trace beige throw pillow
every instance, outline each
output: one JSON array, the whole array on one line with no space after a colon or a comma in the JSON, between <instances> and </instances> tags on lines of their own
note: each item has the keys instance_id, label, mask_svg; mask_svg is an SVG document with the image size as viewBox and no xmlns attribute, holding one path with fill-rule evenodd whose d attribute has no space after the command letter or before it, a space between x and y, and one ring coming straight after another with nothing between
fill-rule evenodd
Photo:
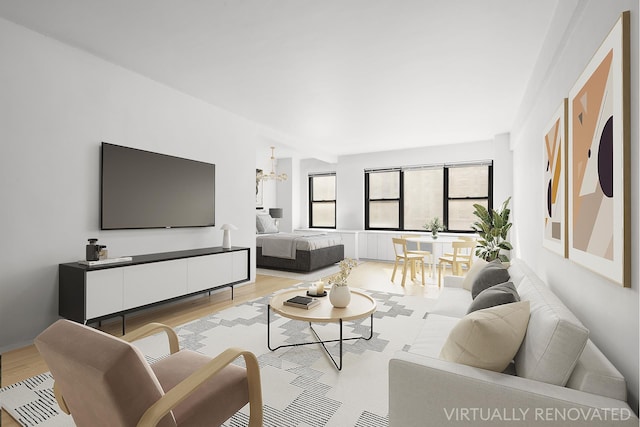
<instances>
[{"instance_id":1,"label":"beige throw pillow","mask_svg":"<svg viewBox=\"0 0 640 427\"><path fill-rule=\"evenodd\" d=\"M451 331L440 353L441 359L498 372L504 371L517 353L525 335L529 319L529 301L515 302L472 312L461 319Z\"/></svg>"},{"instance_id":2,"label":"beige throw pillow","mask_svg":"<svg viewBox=\"0 0 640 427\"><path fill-rule=\"evenodd\" d=\"M478 274L488 263L488 262L481 258L479 258L474 260L471 267L464 278L462 284L462 288L471 291L472 285L475 279Z\"/></svg>"}]
</instances>

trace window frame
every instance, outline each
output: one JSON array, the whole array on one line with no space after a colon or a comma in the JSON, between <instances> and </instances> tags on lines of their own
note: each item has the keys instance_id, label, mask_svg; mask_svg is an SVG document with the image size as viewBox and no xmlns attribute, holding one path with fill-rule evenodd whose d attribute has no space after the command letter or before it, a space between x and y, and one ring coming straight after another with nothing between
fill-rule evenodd
<instances>
[{"instance_id":1,"label":"window frame","mask_svg":"<svg viewBox=\"0 0 640 427\"><path fill-rule=\"evenodd\" d=\"M490 211L493 207L493 160L484 160L480 161L414 166L410 166L395 168L367 169L364 170L365 180L364 197L365 211L364 226L365 230L378 231L393 231L408 232L425 231L422 229L406 229L404 226L404 196L405 192L404 183L404 172L424 168L442 168L443 178L443 217L442 219L447 231L464 234L473 234L474 230L453 230L449 229L449 202L459 200L474 201L487 201L487 206ZM449 172L450 168L469 167L473 166L487 166L488 170L487 179L488 188L486 197L471 196L463 197L449 197ZM369 177L371 173L384 172L390 172L393 171L399 171L399 197L396 199L369 199ZM370 201L397 201L399 214L398 228L379 228L370 226Z\"/></svg>"},{"instance_id":2,"label":"window frame","mask_svg":"<svg viewBox=\"0 0 640 427\"><path fill-rule=\"evenodd\" d=\"M403 174L401 169L397 168L391 168L387 169L381 169L365 171L365 230L398 230L398 228L369 228L370 218L370 202L381 202L398 201L398 212L399 224L400 230L403 226L404 209L402 201L402 195L401 190L398 194L398 198L387 198L369 199L369 191L370 185L369 181L370 173L378 173L399 172L399 179L398 177L400 191L403 187Z\"/></svg>"},{"instance_id":3,"label":"window frame","mask_svg":"<svg viewBox=\"0 0 640 427\"><path fill-rule=\"evenodd\" d=\"M322 173L310 173L308 176L308 189L309 193L308 200L308 220L309 228L328 229L337 229L337 176L336 172L324 172ZM325 177L328 176L334 176L334 199L314 200L313 185L313 178L318 177ZM334 226L317 226L313 225L313 208L314 204L329 204L333 202L333 220Z\"/></svg>"}]
</instances>

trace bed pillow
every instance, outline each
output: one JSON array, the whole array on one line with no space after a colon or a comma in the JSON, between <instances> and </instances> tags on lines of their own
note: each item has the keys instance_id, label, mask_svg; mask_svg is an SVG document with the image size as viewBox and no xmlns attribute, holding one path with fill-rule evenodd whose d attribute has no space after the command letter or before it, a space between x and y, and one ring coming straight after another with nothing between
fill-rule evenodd
<instances>
[{"instance_id":1,"label":"bed pillow","mask_svg":"<svg viewBox=\"0 0 640 427\"><path fill-rule=\"evenodd\" d=\"M472 298L475 299L480 292L492 286L509 281L510 277L509 273L500 260L495 260L490 262L477 274L472 283L471 290Z\"/></svg>"},{"instance_id":2,"label":"bed pillow","mask_svg":"<svg viewBox=\"0 0 640 427\"><path fill-rule=\"evenodd\" d=\"M275 221L269 214L257 214L256 217L256 226L258 234L277 233L278 231L276 226Z\"/></svg>"},{"instance_id":3,"label":"bed pillow","mask_svg":"<svg viewBox=\"0 0 640 427\"><path fill-rule=\"evenodd\" d=\"M461 319L451 331L440 353L440 358L449 361L498 372L504 371L509 365L518 351L526 333L530 312L529 301L523 301L476 311L467 315Z\"/></svg>"},{"instance_id":4,"label":"bed pillow","mask_svg":"<svg viewBox=\"0 0 640 427\"><path fill-rule=\"evenodd\" d=\"M469 306L467 313L468 314L475 311L492 307L504 304L507 304L520 301L520 297L513 283L511 282L506 282L488 288L479 293Z\"/></svg>"}]
</instances>

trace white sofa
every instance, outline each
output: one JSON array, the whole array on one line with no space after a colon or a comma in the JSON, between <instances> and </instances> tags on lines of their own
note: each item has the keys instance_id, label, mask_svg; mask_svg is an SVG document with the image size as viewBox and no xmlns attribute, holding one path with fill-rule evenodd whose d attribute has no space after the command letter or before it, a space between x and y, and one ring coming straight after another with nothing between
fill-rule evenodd
<instances>
[{"instance_id":1,"label":"white sofa","mask_svg":"<svg viewBox=\"0 0 640 427\"><path fill-rule=\"evenodd\" d=\"M530 301L530 315L526 335L509 373L495 372L447 361L439 358L440 352L451 330L466 313L472 299L470 291L462 287L463 278L454 276L447 276L436 307L426 316L422 330L407 350L396 353L389 363L389 421L391 427L480 425L495 426L638 426L638 419L626 402L627 387L623 376L588 338L588 331L581 323L536 275L520 260L514 260L509 267L509 273L521 299Z\"/></svg>"}]
</instances>

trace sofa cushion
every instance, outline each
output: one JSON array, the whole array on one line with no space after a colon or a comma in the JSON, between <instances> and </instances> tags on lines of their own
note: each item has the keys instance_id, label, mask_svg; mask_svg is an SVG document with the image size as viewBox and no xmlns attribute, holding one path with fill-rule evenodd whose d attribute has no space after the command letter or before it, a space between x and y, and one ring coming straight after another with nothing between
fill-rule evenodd
<instances>
[{"instance_id":1,"label":"sofa cushion","mask_svg":"<svg viewBox=\"0 0 640 427\"><path fill-rule=\"evenodd\" d=\"M460 319L459 318L429 313L426 317L423 326L418 335L407 351L411 353L429 357L437 358L452 329L454 328Z\"/></svg>"},{"instance_id":2,"label":"sofa cushion","mask_svg":"<svg viewBox=\"0 0 640 427\"><path fill-rule=\"evenodd\" d=\"M504 371L518 351L526 331L529 318L529 301L515 302L473 312L462 318L451 331L440 353L440 358L450 361L493 371L500 372Z\"/></svg>"},{"instance_id":3,"label":"sofa cushion","mask_svg":"<svg viewBox=\"0 0 640 427\"><path fill-rule=\"evenodd\" d=\"M588 340L586 345L566 385L566 387L623 401L627 401L627 387L625 378L596 346L591 340Z\"/></svg>"},{"instance_id":4,"label":"sofa cushion","mask_svg":"<svg viewBox=\"0 0 640 427\"><path fill-rule=\"evenodd\" d=\"M507 304L520 301L520 297L512 282L505 282L488 288L479 293L477 297L473 300L468 309L467 313L504 304Z\"/></svg>"},{"instance_id":5,"label":"sofa cushion","mask_svg":"<svg viewBox=\"0 0 640 427\"><path fill-rule=\"evenodd\" d=\"M507 282L510 278L508 270L505 268L499 260L495 260L488 263L482 269L476 276L473 281L471 288L471 295L474 300L480 292L490 287L498 284Z\"/></svg>"},{"instance_id":6,"label":"sofa cushion","mask_svg":"<svg viewBox=\"0 0 640 427\"><path fill-rule=\"evenodd\" d=\"M509 281L511 281L517 289L520 284L522 279L528 274L533 274L524 264L522 260L516 259L512 259L509 264L508 270L510 277Z\"/></svg>"},{"instance_id":7,"label":"sofa cushion","mask_svg":"<svg viewBox=\"0 0 640 427\"><path fill-rule=\"evenodd\" d=\"M473 261L473 263L464 278L462 282L462 288L471 291L472 286L473 282L478 274L488 263L488 262L483 259L479 258Z\"/></svg>"},{"instance_id":8,"label":"sofa cushion","mask_svg":"<svg viewBox=\"0 0 640 427\"><path fill-rule=\"evenodd\" d=\"M522 280L518 289L521 299L529 301L531 313L527 332L520 349L515 358L516 370L518 376L557 385L564 386L567 382L584 348L588 338L589 332L548 287L534 274L528 274Z\"/></svg>"},{"instance_id":9,"label":"sofa cushion","mask_svg":"<svg viewBox=\"0 0 640 427\"><path fill-rule=\"evenodd\" d=\"M467 309L472 301L470 292L462 288L444 287L441 292L433 309L430 310L430 313L453 317L458 319L464 317L467 313ZM454 276L446 276L450 278Z\"/></svg>"}]
</instances>

